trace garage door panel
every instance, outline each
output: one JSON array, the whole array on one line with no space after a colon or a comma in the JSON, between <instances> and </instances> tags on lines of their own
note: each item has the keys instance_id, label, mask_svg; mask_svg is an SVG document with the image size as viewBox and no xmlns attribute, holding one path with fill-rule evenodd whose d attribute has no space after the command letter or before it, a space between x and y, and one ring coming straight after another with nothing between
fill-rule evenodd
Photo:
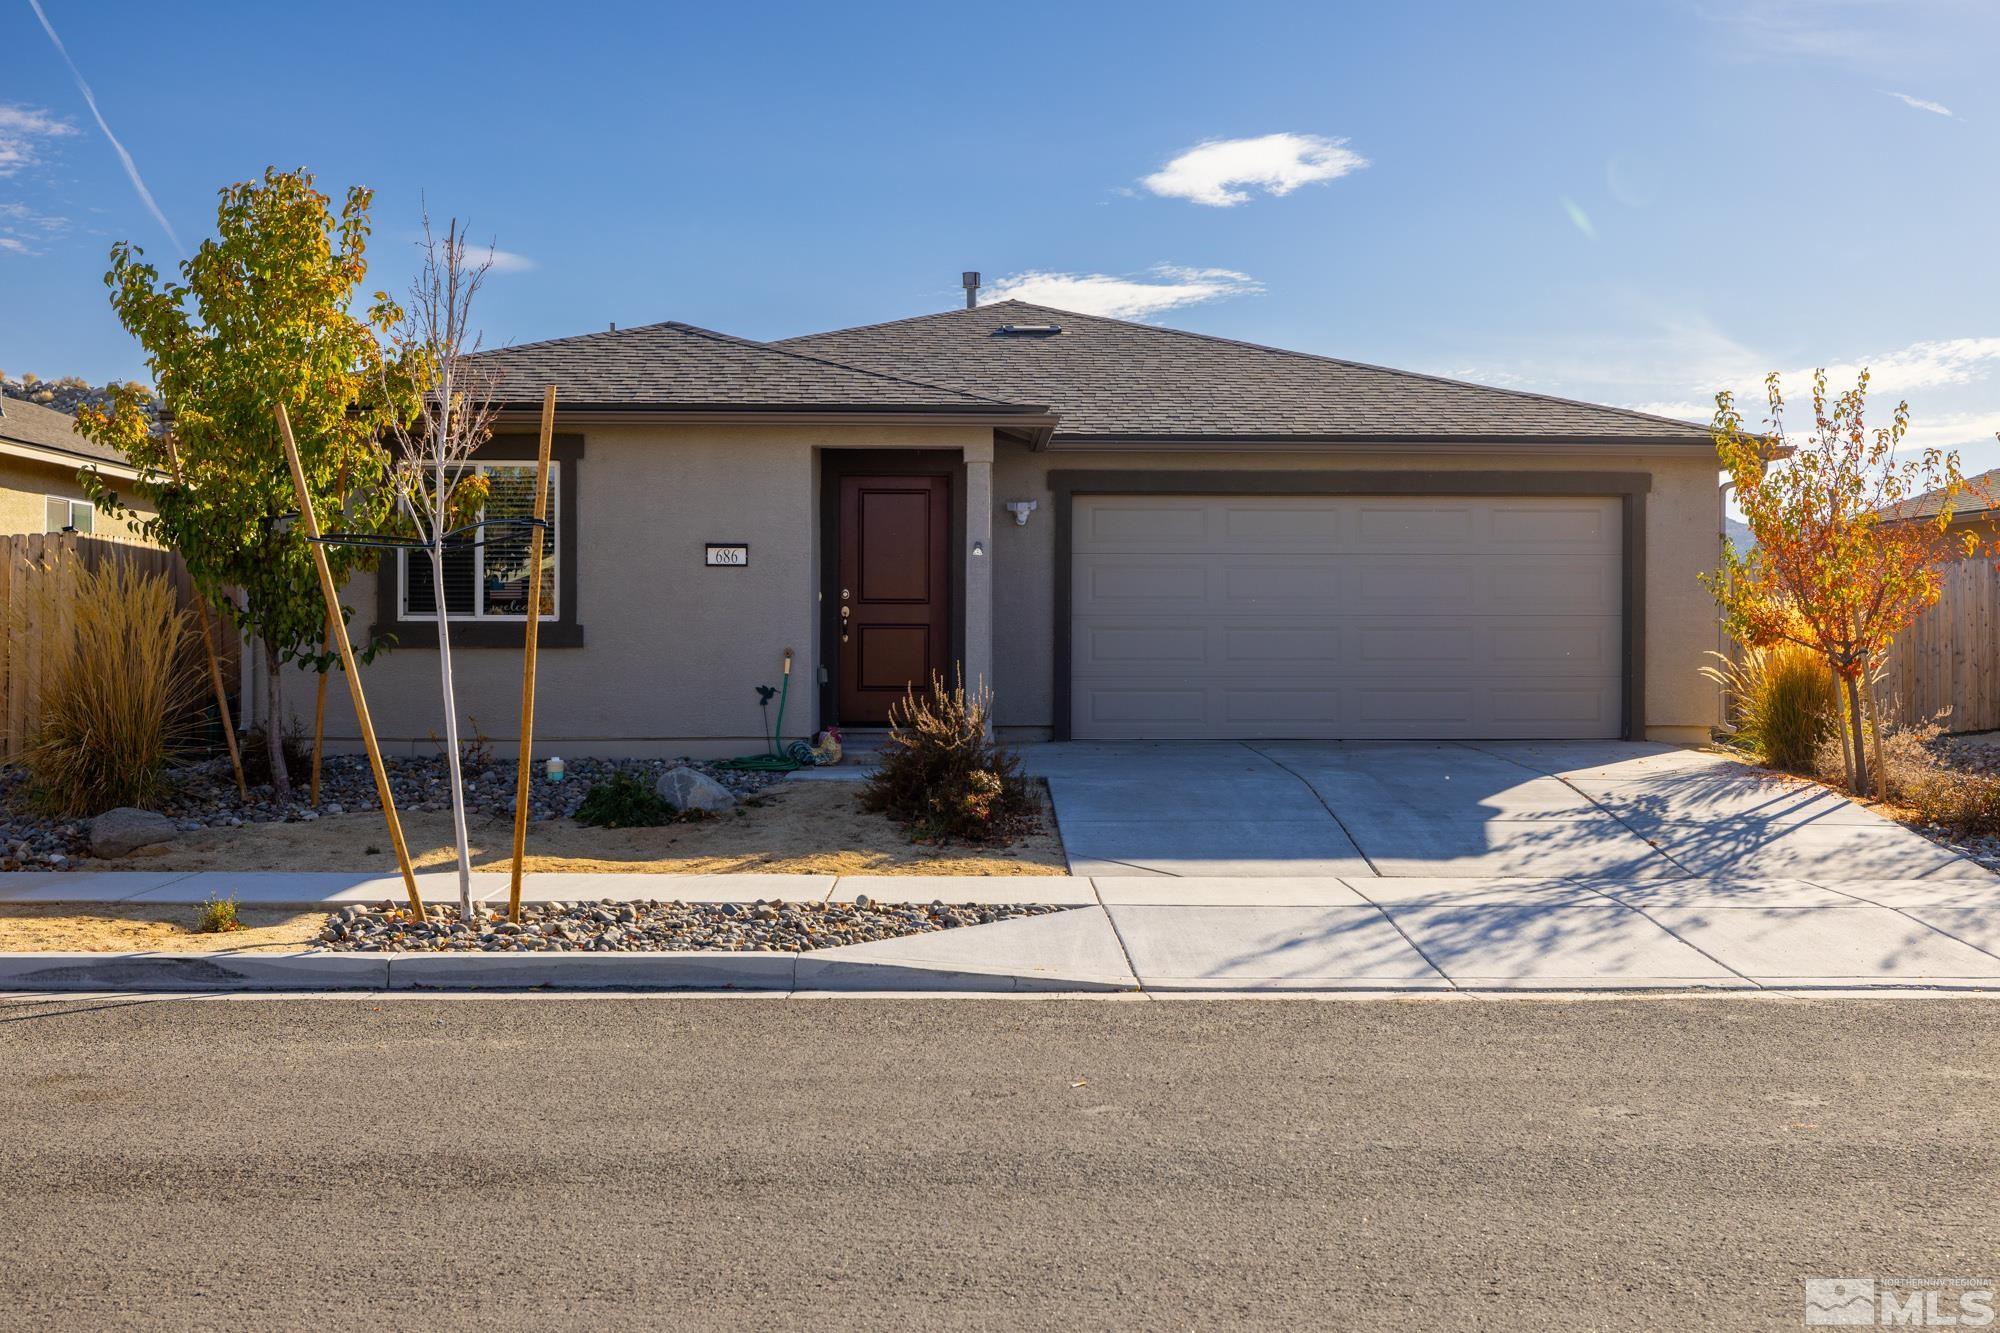
<instances>
[{"instance_id":1,"label":"garage door panel","mask_svg":"<svg viewBox=\"0 0 2000 1333\"><path fill-rule=\"evenodd\" d=\"M1357 537L1365 546L1374 550L1404 548L1426 551L1468 547L1474 538L1478 522L1470 504L1412 503L1382 500L1353 502L1358 505Z\"/></svg>"},{"instance_id":2,"label":"garage door panel","mask_svg":"<svg viewBox=\"0 0 2000 1333\"><path fill-rule=\"evenodd\" d=\"M1085 613L1096 611L1123 613L1203 609L1208 601L1209 570L1206 562L1132 557L1103 558L1080 572L1076 610Z\"/></svg>"},{"instance_id":3,"label":"garage door panel","mask_svg":"<svg viewBox=\"0 0 2000 1333\"><path fill-rule=\"evenodd\" d=\"M1526 546L1541 550L1557 547L1571 547L1610 555L1618 553L1621 535L1617 513L1605 504L1586 505L1541 503L1533 506L1502 504L1491 505L1489 531L1495 546Z\"/></svg>"},{"instance_id":4,"label":"garage door panel","mask_svg":"<svg viewBox=\"0 0 2000 1333\"><path fill-rule=\"evenodd\" d=\"M1216 557L1214 567L1218 576L1212 583L1223 600L1217 611L1290 609L1302 612L1327 612L1340 610L1343 600L1343 581L1336 572L1329 569L1328 556L1312 560L1273 560L1261 557Z\"/></svg>"},{"instance_id":5,"label":"garage door panel","mask_svg":"<svg viewBox=\"0 0 2000 1333\"><path fill-rule=\"evenodd\" d=\"M1347 515L1322 505L1254 505L1232 504L1223 511L1220 536L1226 549L1251 550L1276 546L1291 548L1307 547L1326 550L1338 550L1348 528Z\"/></svg>"},{"instance_id":6,"label":"garage door panel","mask_svg":"<svg viewBox=\"0 0 2000 1333\"><path fill-rule=\"evenodd\" d=\"M1605 715L1603 691L1585 685L1566 689L1552 684L1533 687L1503 688L1490 691L1491 714L1498 722L1520 724L1593 724L1614 725L1616 720Z\"/></svg>"},{"instance_id":7,"label":"garage door panel","mask_svg":"<svg viewBox=\"0 0 2000 1333\"><path fill-rule=\"evenodd\" d=\"M1290 670L1303 663L1333 666L1342 663L1344 632L1339 625L1225 623L1219 627L1219 665L1238 669L1267 667Z\"/></svg>"},{"instance_id":8,"label":"garage door panel","mask_svg":"<svg viewBox=\"0 0 2000 1333\"><path fill-rule=\"evenodd\" d=\"M1077 497L1072 547L1071 732L1082 739L1613 737L1622 729L1623 630L1620 510L1615 500L1581 497L1171 497L1134 497Z\"/></svg>"},{"instance_id":9,"label":"garage door panel","mask_svg":"<svg viewBox=\"0 0 2000 1333\"><path fill-rule=\"evenodd\" d=\"M1078 672L1087 673L1101 667L1120 672L1138 664L1147 664L1150 675L1169 665L1198 669L1207 666L1213 632L1202 626L1165 626L1143 623L1094 625L1074 644Z\"/></svg>"},{"instance_id":10,"label":"garage door panel","mask_svg":"<svg viewBox=\"0 0 2000 1333\"><path fill-rule=\"evenodd\" d=\"M1455 668L1476 666L1476 634L1469 625L1425 625L1391 622L1381 624L1359 626L1353 631L1359 663L1368 668L1379 670L1382 666L1443 663Z\"/></svg>"},{"instance_id":11,"label":"garage door panel","mask_svg":"<svg viewBox=\"0 0 2000 1333\"><path fill-rule=\"evenodd\" d=\"M1080 715L1107 729L1158 726L1200 729L1211 712L1205 688L1168 689L1125 686L1083 691L1077 698ZM1195 734L1191 730L1179 734Z\"/></svg>"},{"instance_id":12,"label":"garage door panel","mask_svg":"<svg viewBox=\"0 0 2000 1333\"><path fill-rule=\"evenodd\" d=\"M1223 687L1218 693L1222 716L1231 724L1250 724L1259 735L1291 734L1287 729L1340 723L1342 710L1341 690L1325 684L1304 684L1290 688L1246 684L1235 687Z\"/></svg>"},{"instance_id":13,"label":"garage door panel","mask_svg":"<svg viewBox=\"0 0 2000 1333\"><path fill-rule=\"evenodd\" d=\"M1082 523L1078 525L1074 539L1079 549L1124 550L1201 549L1206 543L1213 515L1209 507L1199 502L1181 503L1165 501L1150 505L1093 505Z\"/></svg>"}]
</instances>

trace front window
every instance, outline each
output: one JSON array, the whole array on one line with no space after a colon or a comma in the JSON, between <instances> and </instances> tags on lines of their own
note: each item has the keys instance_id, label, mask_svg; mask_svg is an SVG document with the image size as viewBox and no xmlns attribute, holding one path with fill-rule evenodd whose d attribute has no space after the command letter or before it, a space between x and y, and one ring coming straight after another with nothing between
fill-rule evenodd
<instances>
[{"instance_id":1,"label":"front window","mask_svg":"<svg viewBox=\"0 0 2000 1333\"><path fill-rule=\"evenodd\" d=\"M92 533L94 508L88 500L76 500L55 496L47 496L45 505L46 533L56 533L71 530L81 534Z\"/></svg>"},{"instance_id":2,"label":"front window","mask_svg":"<svg viewBox=\"0 0 2000 1333\"><path fill-rule=\"evenodd\" d=\"M481 529L464 540L447 543L443 560L446 609L450 620L524 621L527 613L531 526L498 526ZM497 463L471 464L488 481L489 495L482 515L485 520L532 518L535 464ZM401 619L419 621L437 619L435 587L428 557L424 552L400 552ZM546 622L558 619L557 536L561 464L552 460L548 480L547 529L544 533L540 619Z\"/></svg>"}]
</instances>

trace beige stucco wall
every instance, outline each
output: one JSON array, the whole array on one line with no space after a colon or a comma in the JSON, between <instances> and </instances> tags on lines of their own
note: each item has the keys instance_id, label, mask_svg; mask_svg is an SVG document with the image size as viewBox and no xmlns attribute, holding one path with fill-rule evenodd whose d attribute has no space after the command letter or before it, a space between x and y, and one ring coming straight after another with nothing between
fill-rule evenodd
<instances>
[{"instance_id":1,"label":"beige stucco wall","mask_svg":"<svg viewBox=\"0 0 2000 1333\"><path fill-rule=\"evenodd\" d=\"M1701 450L1699 456L1567 453L1525 457L1489 453L1425 454L1421 466L1427 471L1595 471L1651 473L1653 484L1647 499L1645 712L1648 736L1658 740L1702 741L1716 720L1716 692L1699 675L1705 652L1718 646L1714 604L1695 576L1714 567L1719 547L1718 474L1713 456ZM1231 455L1226 460L1198 452L1142 453L1033 452L1003 445L995 459L995 504L1032 498L1040 504L1025 527L1017 527L1003 509L994 531L996 722L1029 735L1050 725L1053 711L1053 498L1045 479L1050 470L1175 471L1232 470L1410 470L1411 454L1289 453Z\"/></svg>"},{"instance_id":2,"label":"beige stucco wall","mask_svg":"<svg viewBox=\"0 0 2000 1333\"><path fill-rule=\"evenodd\" d=\"M782 650L796 653L786 732L795 737L818 727L819 457L830 448L961 449L991 440L990 429L966 425L593 425L564 421L558 430L586 436L576 511L580 549L578 609L586 646L542 651L538 697L537 754L726 754L761 748L761 721L753 686L779 683ZM997 721L1015 735L1045 734L1052 721L1054 525L1049 470L1409 469L1409 454L1351 454L1041 453L1002 442L993 463L992 592ZM1583 470L1651 473L1647 536L1646 718L1650 737L1704 740L1715 721L1716 693L1697 673L1717 638L1713 604L1695 576L1714 565L1719 523L1716 467L1708 456L1554 455L1526 458L1471 453L1425 456L1428 470ZM405 648L385 653L363 673L379 732L393 750L428 752L442 724L435 650ZM516 739L521 667L520 649L457 648L454 655L461 711L498 743ZM748 542L752 555L747 569L708 569L701 563L706 542ZM328 733L351 749L358 736L341 681L334 677ZM374 577L362 576L346 592L360 628L373 622ZM298 672L287 685L287 713L310 723L312 678ZM1041 504L1023 528L1003 505L1024 498Z\"/></svg>"},{"instance_id":3,"label":"beige stucco wall","mask_svg":"<svg viewBox=\"0 0 2000 1333\"><path fill-rule=\"evenodd\" d=\"M46 524L46 497L53 495L79 500L87 498L75 468L0 455L0 535L44 532ZM98 514L95 518L98 535L133 536L126 527Z\"/></svg>"},{"instance_id":4,"label":"beige stucco wall","mask_svg":"<svg viewBox=\"0 0 2000 1333\"><path fill-rule=\"evenodd\" d=\"M782 650L796 652L785 731L796 738L818 727L818 461L820 449L962 449L991 441L991 428L955 424L602 426L559 420L558 431L585 436L576 511L580 557L577 599L586 646L539 653L537 754L732 754L763 748L762 724L754 685L780 683ZM443 729L436 650L400 649L382 654L363 674L378 732L398 750L427 752ZM518 740L521 649L453 648L460 712L496 740ZM361 576L345 592L358 628L373 622L376 599L374 576ZM705 568L704 547L709 542L748 542L748 568ZM328 734L350 741L357 737L343 682L334 677ZM312 678L301 675L287 684L287 711L310 725Z\"/></svg>"}]
</instances>

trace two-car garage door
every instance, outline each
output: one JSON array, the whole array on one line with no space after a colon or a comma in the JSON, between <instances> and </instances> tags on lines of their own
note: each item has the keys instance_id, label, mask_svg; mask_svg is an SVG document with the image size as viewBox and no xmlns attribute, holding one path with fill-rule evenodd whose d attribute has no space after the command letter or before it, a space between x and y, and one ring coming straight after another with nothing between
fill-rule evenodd
<instances>
[{"instance_id":1,"label":"two-car garage door","mask_svg":"<svg viewBox=\"0 0 2000 1333\"><path fill-rule=\"evenodd\" d=\"M1281 738L1600 738L1622 734L1622 508L1609 497L1077 496L1071 522L1071 731L1078 739Z\"/></svg>"}]
</instances>

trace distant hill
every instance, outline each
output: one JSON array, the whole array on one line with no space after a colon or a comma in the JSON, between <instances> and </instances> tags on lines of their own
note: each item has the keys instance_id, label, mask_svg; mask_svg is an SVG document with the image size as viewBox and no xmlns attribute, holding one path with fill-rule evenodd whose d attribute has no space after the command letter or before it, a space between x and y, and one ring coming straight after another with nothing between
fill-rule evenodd
<instances>
[{"instance_id":1,"label":"distant hill","mask_svg":"<svg viewBox=\"0 0 2000 1333\"><path fill-rule=\"evenodd\" d=\"M1733 518L1725 518L1725 531L1729 541L1736 551L1740 553L1746 552L1756 546L1755 538L1747 524Z\"/></svg>"},{"instance_id":2,"label":"distant hill","mask_svg":"<svg viewBox=\"0 0 2000 1333\"><path fill-rule=\"evenodd\" d=\"M83 406L108 407L116 385L93 386L78 377L68 376L52 380L42 379L31 373L24 374L17 379L0 372L0 396L33 403L73 416ZM158 420L158 399L149 397L147 404L148 415Z\"/></svg>"}]
</instances>

